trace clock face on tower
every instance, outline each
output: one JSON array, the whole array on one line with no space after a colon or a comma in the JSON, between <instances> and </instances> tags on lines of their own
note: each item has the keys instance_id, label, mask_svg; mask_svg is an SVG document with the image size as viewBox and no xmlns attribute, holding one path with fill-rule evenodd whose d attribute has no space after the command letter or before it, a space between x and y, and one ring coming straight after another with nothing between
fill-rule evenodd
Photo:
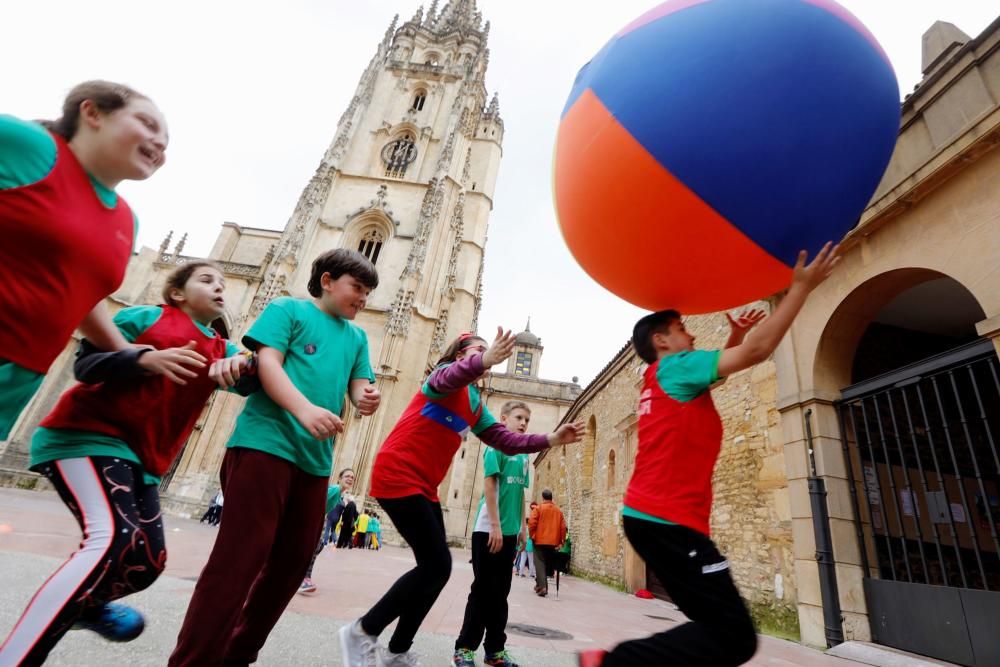
<instances>
[{"instance_id":1,"label":"clock face on tower","mask_svg":"<svg viewBox=\"0 0 1000 667\"><path fill-rule=\"evenodd\" d=\"M416 158L417 153L417 149L412 136L406 134L385 145L381 153L381 157L386 166L386 170L389 175L402 176L405 171L407 166Z\"/></svg>"}]
</instances>

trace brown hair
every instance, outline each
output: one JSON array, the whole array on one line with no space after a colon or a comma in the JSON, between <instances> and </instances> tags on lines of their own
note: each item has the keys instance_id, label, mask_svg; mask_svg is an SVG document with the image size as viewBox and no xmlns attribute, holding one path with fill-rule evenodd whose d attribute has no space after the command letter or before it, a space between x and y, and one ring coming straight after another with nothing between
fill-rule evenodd
<instances>
[{"instance_id":1,"label":"brown hair","mask_svg":"<svg viewBox=\"0 0 1000 667\"><path fill-rule=\"evenodd\" d=\"M175 306L177 305L173 300L170 295L171 290L176 289L183 290L186 284L192 276L199 268L208 267L212 268L222 273L222 269L217 263L207 260L196 260L184 264L175 269L168 275L161 294L164 303Z\"/></svg>"},{"instance_id":2,"label":"brown hair","mask_svg":"<svg viewBox=\"0 0 1000 667\"><path fill-rule=\"evenodd\" d=\"M448 345L435 365L435 367L447 363L454 362L459 352L472 345L474 341L480 341L487 342L485 339L471 332L467 332L460 335Z\"/></svg>"},{"instance_id":3,"label":"brown hair","mask_svg":"<svg viewBox=\"0 0 1000 667\"><path fill-rule=\"evenodd\" d=\"M517 409L521 409L525 411L530 415L531 411L527 404L522 401L516 400L510 400L503 404L500 412L502 416L507 415Z\"/></svg>"},{"instance_id":4,"label":"brown hair","mask_svg":"<svg viewBox=\"0 0 1000 667\"><path fill-rule=\"evenodd\" d=\"M320 254L313 262L311 274L307 287L309 294L314 297L320 297L322 293L321 277L325 273L329 273L331 278L335 280L346 274L350 275L370 289L375 289L379 281L377 271L371 261L358 251L341 248Z\"/></svg>"},{"instance_id":5,"label":"brown hair","mask_svg":"<svg viewBox=\"0 0 1000 667\"><path fill-rule=\"evenodd\" d=\"M69 141L74 137L79 127L80 109L83 102L90 100L101 113L108 114L124 107L134 98L149 99L148 97L125 85L101 80L93 80L78 84L71 89L63 102L62 115L59 119L52 121L39 121L45 128Z\"/></svg>"},{"instance_id":6,"label":"brown hair","mask_svg":"<svg viewBox=\"0 0 1000 667\"><path fill-rule=\"evenodd\" d=\"M672 323L681 319L681 315L678 311L670 309L652 313L641 318L635 325L633 330L632 343L637 355L648 364L654 364L657 360L657 353L652 342L652 336L656 333L666 333Z\"/></svg>"}]
</instances>

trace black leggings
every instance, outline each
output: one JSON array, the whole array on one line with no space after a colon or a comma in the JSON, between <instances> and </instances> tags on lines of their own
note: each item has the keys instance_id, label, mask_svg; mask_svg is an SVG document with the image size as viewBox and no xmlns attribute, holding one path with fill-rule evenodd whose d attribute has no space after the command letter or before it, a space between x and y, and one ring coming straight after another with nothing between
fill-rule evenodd
<instances>
[{"instance_id":1,"label":"black leggings","mask_svg":"<svg viewBox=\"0 0 1000 667\"><path fill-rule=\"evenodd\" d=\"M672 600L691 621L664 632L645 638L622 643L609 653L602 663L603 667L617 667L655 665L720 667L740 665L750 660L755 653L757 640L752 620L731 578L728 562L708 537L682 525L666 525L631 517L624 517L623 522L627 539L661 582Z\"/></svg>"},{"instance_id":2,"label":"black leggings","mask_svg":"<svg viewBox=\"0 0 1000 667\"><path fill-rule=\"evenodd\" d=\"M398 617L399 622L388 645L389 650L394 653L408 652L419 627L450 577L452 561L446 540L444 522L440 504L418 494L401 498L377 499L388 515L396 529L412 549L416 560L416 566L398 579L389 590L361 620L361 627L366 633L377 636Z\"/></svg>"},{"instance_id":3,"label":"black leggings","mask_svg":"<svg viewBox=\"0 0 1000 667\"><path fill-rule=\"evenodd\" d=\"M140 465L114 457L94 456L60 460L39 465L34 469L47 477L77 520L83 532L83 540L78 549L38 590L0 650L0 664L40 665L54 646L76 621L97 619L106 603L149 587L163 571L167 559L157 486L144 484Z\"/></svg>"}]
</instances>

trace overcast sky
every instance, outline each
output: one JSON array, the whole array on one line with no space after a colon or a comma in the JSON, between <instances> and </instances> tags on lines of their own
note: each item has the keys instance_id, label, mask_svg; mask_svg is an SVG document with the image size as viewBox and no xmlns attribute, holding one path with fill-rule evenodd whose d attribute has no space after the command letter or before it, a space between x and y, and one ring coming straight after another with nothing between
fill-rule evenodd
<instances>
[{"instance_id":1,"label":"overcast sky","mask_svg":"<svg viewBox=\"0 0 1000 667\"><path fill-rule=\"evenodd\" d=\"M394 13L407 20L420 4L415 0L286 0L279 2L180 0L169 2L51 0L5 3L0 34L0 62L6 63L0 94L0 112L27 118L54 117L68 88L84 79L101 78L126 82L152 97L166 114L171 136L166 166L148 182L123 184L120 190L140 216L139 244L157 247L168 231L189 234L185 254L207 254L224 220L251 227L282 228L335 132L337 121ZM577 71L617 30L657 3L648 1L580 2L532 0L479 0L478 7L492 24L487 89L499 92L506 134L487 251L481 328L502 324L520 331L529 315L532 329L545 344L542 377L588 382L624 344L640 311L600 288L579 269L564 246L555 221L551 191L551 157L559 115ZM920 80L921 35L936 20L950 21L974 38L998 16L997 3L980 0L844 0L844 4L877 36L892 61L904 94Z\"/></svg>"}]
</instances>

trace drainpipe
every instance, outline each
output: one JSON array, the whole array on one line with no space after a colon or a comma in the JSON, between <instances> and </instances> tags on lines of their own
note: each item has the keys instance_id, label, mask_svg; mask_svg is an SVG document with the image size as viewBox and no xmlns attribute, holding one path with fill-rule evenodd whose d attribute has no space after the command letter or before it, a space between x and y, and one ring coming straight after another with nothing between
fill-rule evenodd
<instances>
[{"instance_id":1,"label":"drainpipe","mask_svg":"<svg viewBox=\"0 0 1000 667\"><path fill-rule=\"evenodd\" d=\"M812 409L808 408L804 413L809 469L808 486L811 504L816 550L815 558L818 564L820 589L821 594L827 647L830 648L843 642L842 619L830 528L825 480L819 477L817 473L811 423Z\"/></svg>"}]
</instances>

